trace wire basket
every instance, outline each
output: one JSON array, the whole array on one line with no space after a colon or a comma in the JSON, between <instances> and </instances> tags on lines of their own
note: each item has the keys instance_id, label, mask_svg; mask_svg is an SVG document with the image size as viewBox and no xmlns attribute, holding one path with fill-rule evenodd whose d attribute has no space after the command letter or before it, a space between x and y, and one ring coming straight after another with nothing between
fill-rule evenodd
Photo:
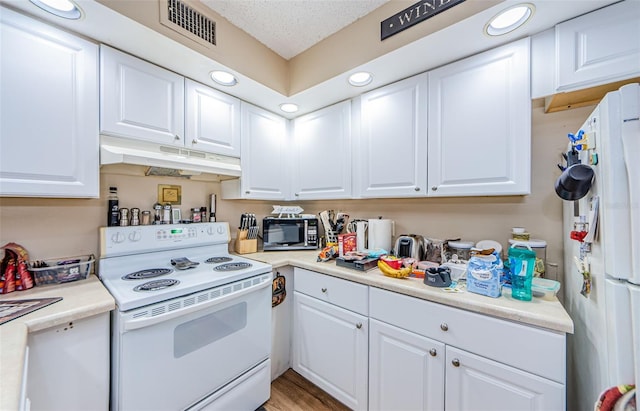
<instances>
[{"instance_id":1,"label":"wire basket","mask_svg":"<svg viewBox=\"0 0 640 411\"><path fill-rule=\"evenodd\" d=\"M29 261L28 266L28 270L32 275L37 286L52 284L57 284L75 281L87 278L91 271L95 258L92 254L87 256L67 257L63 258L46 260Z\"/></svg>"}]
</instances>

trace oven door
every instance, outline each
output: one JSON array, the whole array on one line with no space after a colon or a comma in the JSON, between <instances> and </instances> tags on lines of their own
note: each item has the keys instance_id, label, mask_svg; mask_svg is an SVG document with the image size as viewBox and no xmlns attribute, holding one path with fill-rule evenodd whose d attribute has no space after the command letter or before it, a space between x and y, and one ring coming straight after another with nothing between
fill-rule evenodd
<instances>
[{"instance_id":1,"label":"oven door","mask_svg":"<svg viewBox=\"0 0 640 411\"><path fill-rule=\"evenodd\" d=\"M209 395L266 359L270 355L271 301L271 274L268 273L234 283L123 313L114 313L112 396L112 410L177 410L186 408Z\"/></svg>"}]
</instances>

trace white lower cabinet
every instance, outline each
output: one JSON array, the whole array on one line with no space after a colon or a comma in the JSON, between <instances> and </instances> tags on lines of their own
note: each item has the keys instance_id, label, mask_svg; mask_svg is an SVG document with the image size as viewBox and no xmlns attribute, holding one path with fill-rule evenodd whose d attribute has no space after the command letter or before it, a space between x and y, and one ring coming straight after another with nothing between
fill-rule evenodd
<instances>
[{"instance_id":1,"label":"white lower cabinet","mask_svg":"<svg viewBox=\"0 0 640 411\"><path fill-rule=\"evenodd\" d=\"M565 338L562 334L494 318L371 287L370 292L370 400L371 410L448 410L560 411L565 409Z\"/></svg>"},{"instance_id":2,"label":"white lower cabinet","mask_svg":"<svg viewBox=\"0 0 640 411\"><path fill-rule=\"evenodd\" d=\"M344 294L345 299L353 299L366 298L367 287L304 270L296 269L294 300L293 349L292 368L297 372L347 406L355 410L367 410L368 370L368 320L366 313L360 314L341 307L340 299L333 304L300 292L310 280L319 280L317 292L332 298L334 289L336 296L341 297L339 290L343 286L355 286L365 293ZM322 277L326 277L327 283L322 285Z\"/></svg>"},{"instance_id":3,"label":"white lower cabinet","mask_svg":"<svg viewBox=\"0 0 640 411\"><path fill-rule=\"evenodd\" d=\"M516 411L542 410L547 411L560 411L565 409L565 387L561 384L520 370L509 366L447 345L446 352L446 379L445 402L447 411L461 410ZM522 355L535 355L525 351Z\"/></svg>"},{"instance_id":4,"label":"white lower cabinet","mask_svg":"<svg viewBox=\"0 0 640 411\"><path fill-rule=\"evenodd\" d=\"M445 402L444 392L445 382L445 345L442 343L370 318L369 387L369 410L443 410Z\"/></svg>"},{"instance_id":5,"label":"white lower cabinet","mask_svg":"<svg viewBox=\"0 0 640 411\"><path fill-rule=\"evenodd\" d=\"M71 322L55 327L30 333L28 337L28 359L26 388L22 392L23 409L45 410L88 410L97 411L109 409L110 330L109 312L99 315Z\"/></svg>"},{"instance_id":6,"label":"white lower cabinet","mask_svg":"<svg viewBox=\"0 0 640 411\"><path fill-rule=\"evenodd\" d=\"M374 411L414 411L418 410L457 411L563 411L566 406L566 334L471 312L295 267L292 368L313 383L352 409L368 409Z\"/></svg>"}]
</instances>

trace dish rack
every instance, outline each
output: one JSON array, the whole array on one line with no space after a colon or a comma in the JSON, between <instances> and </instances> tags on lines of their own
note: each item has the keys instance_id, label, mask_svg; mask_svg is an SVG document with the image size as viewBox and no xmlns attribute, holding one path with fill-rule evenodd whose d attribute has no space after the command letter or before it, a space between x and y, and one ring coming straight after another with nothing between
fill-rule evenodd
<instances>
[{"instance_id":1,"label":"dish rack","mask_svg":"<svg viewBox=\"0 0 640 411\"><path fill-rule=\"evenodd\" d=\"M44 260L34 260L28 262L28 270L32 275L37 286L44 285L65 283L79 280L86 279L92 271L92 267L95 260L95 255L85 255L79 256L59 258Z\"/></svg>"}]
</instances>

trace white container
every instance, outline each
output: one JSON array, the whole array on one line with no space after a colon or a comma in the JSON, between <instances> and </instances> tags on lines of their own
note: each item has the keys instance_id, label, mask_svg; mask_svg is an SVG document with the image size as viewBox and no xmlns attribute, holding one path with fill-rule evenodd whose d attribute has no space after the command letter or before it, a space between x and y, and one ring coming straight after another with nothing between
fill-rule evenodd
<instances>
[{"instance_id":1,"label":"white container","mask_svg":"<svg viewBox=\"0 0 640 411\"><path fill-rule=\"evenodd\" d=\"M514 244L520 244L524 246L529 246L536 254L536 258L535 271L534 275L538 277L542 276L546 270L546 253L547 245L546 241L538 239L532 239L528 241L523 241L519 240L509 239L510 248Z\"/></svg>"},{"instance_id":2,"label":"white container","mask_svg":"<svg viewBox=\"0 0 640 411\"><path fill-rule=\"evenodd\" d=\"M532 293L533 297L537 297L546 300L554 300L560 288L560 282L552 280L543 278L532 278Z\"/></svg>"},{"instance_id":3,"label":"white container","mask_svg":"<svg viewBox=\"0 0 640 411\"><path fill-rule=\"evenodd\" d=\"M448 247L450 251L451 255L450 259L456 260L456 255L458 260L469 260L471 256L471 250L474 245L474 242L462 241L448 241Z\"/></svg>"}]
</instances>

